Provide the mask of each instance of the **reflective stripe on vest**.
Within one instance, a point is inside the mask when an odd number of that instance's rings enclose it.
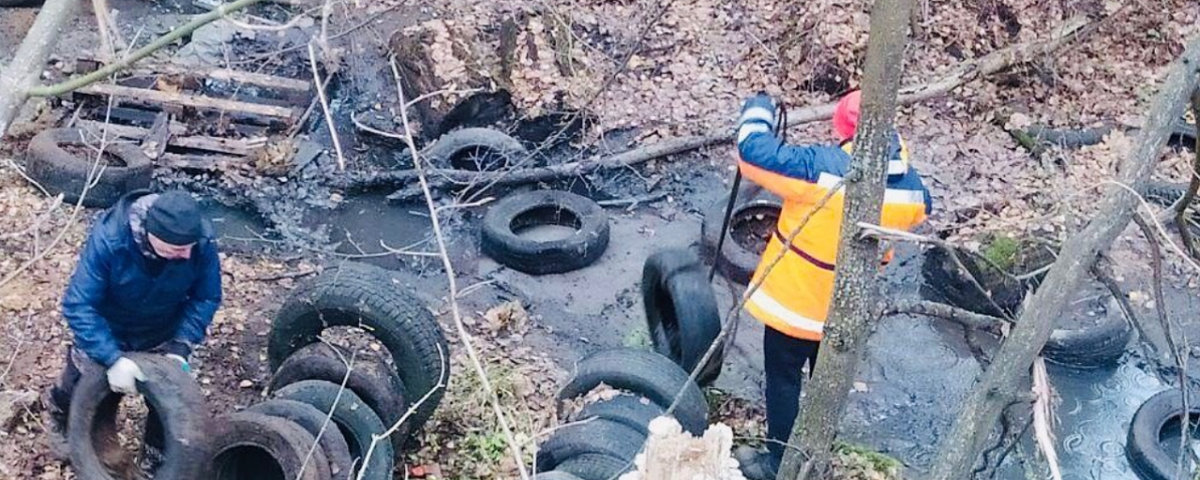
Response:
[[[885,191],[884,204],[919,204],[924,205],[925,198],[923,191],[887,188]],[[844,179],[842,177],[824,172],[819,174],[817,185],[827,190],[832,188]],[[844,184],[839,186],[837,195],[844,195]]]
[[[889,160],[888,165],[888,175],[902,175],[908,172],[908,152],[906,144],[902,138],[899,139],[900,147],[900,160]],[[852,155],[853,149],[853,142],[847,141],[840,146],[848,154]]]
[[[790,326],[799,329],[812,332],[819,334],[823,332],[824,321],[811,319],[803,316],[789,309],[768,294],[761,287],[749,296],[747,302],[752,304],[761,309],[765,312],[785,322]]]

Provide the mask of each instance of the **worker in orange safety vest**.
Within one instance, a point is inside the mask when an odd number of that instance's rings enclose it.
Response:
[[[761,93],[745,101],[737,129],[738,166],[743,176],[784,199],[776,229],[770,239],[750,285],[761,284],[746,297],[745,311],[766,325],[763,341],[768,448],[766,452],[743,448],[737,453],[744,474],[749,480],[774,479],[798,412],[804,363],[814,366],[833,292],[835,264],[844,208],[844,192],[842,188],[812,214],[817,205],[851,168],[852,141],[858,122],[861,94],[856,90],[838,101],[832,124],[840,145],[786,145],[776,135],[776,106],[768,95]],[[931,196],[909,162],[907,145],[895,132],[889,146],[887,186],[880,225],[908,231],[923,222],[931,210]],[[812,216],[788,246],[786,239],[811,212]],[[772,268],[768,268],[783,250],[783,258]],[[885,253],[885,263],[892,254]]]

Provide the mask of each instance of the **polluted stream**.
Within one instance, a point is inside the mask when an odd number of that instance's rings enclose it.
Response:
[[[501,300],[520,299],[535,316],[536,326],[520,341],[548,352],[566,369],[591,350],[626,345],[645,322],[638,288],[643,260],[660,247],[697,248],[700,229],[699,207],[716,200],[702,188],[694,189],[688,205],[664,202],[630,211],[609,209],[613,237],[609,248],[595,265],[561,275],[530,276],[502,267],[478,253],[478,222],[486,207],[450,216],[447,242],[460,277],[482,286],[462,300],[467,311],[483,311]],[[929,470],[939,439],[948,434],[952,420],[980,370],[960,326],[923,316],[900,315],[884,317],[868,342],[842,426],[844,440],[864,444],[899,459],[916,472]],[[1054,432],[1064,479],[1100,479],[1137,480],[1123,450],[1130,422],[1141,403],[1166,387],[1145,366],[1136,352],[1127,352],[1115,367],[1082,370],[1047,364],[1050,380],[1057,397]],[[436,253],[425,204],[392,205],[383,194],[352,195],[334,209],[314,209],[305,217],[310,227],[326,226],[339,254],[410,275],[419,295],[427,299],[443,298],[445,286],[435,257],[388,256],[382,247]],[[761,326],[744,316],[716,388],[754,402],[762,402]],[[268,228],[253,215],[210,202],[204,202],[225,245],[235,249],[261,249],[260,234]],[[896,260],[885,274],[885,293],[892,298],[920,297],[922,252],[916,247],[899,245]],[[1022,460],[1042,476],[1045,462],[1030,460],[1036,454],[1028,434],[1020,447],[1007,457],[996,478],[1026,479]],[[519,233],[526,238],[549,240],[572,234],[570,226],[551,225],[522,228]],[[713,286],[723,313],[733,305],[733,294],[743,287],[732,287],[720,276]],[[996,341],[983,339],[983,350],[995,353]]]

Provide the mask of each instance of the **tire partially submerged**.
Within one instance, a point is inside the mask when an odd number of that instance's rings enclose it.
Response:
[[[95,168],[96,160],[92,142],[88,142],[85,131],[77,129],[46,129],[34,136],[29,143],[26,159],[26,173],[40,184],[51,194],[63,194],[65,203],[74,204],[83,196],[83,206],[105,208],[114,204],[125,194],[134,190],[148,188],[152,180],[153,166],[151,160],[135,144],[110,142],[105,145],[105,153],[119,159],[124,165],[99,165],[103,169]],[[87,151],[89,155],[83,156],[72,152],[79,150]],[[95,172],[99,173],[89,188],[89,180]]]
[[[257,413],[240,412],[215,419],[213,429],[213,449],[210,475],[206,477],[195,477],[217,480],[266,479],[275,478],[293,480],[327,480],[331,478],[329,463],[322,449],[311,448],[316,442],[314,435],[292,421]]]
[[[1154,395],[1139,407],[1131,422],[1126,443],[1126,453],[1131,466],[1142,480],[1174,480],[1176,476],[1178,452],[1169,452],[1159,443],[1166,428],[1176,428],[1184,418],[1193,423],[1200,421],[1200,406],[1195,402],[1190,403],[1188,411],[1184,411],[1180,389],[1169,389]],[[1191,397],[1196,399],[1196,394],[1192,392]]]
[[[562,191],[542,190],[510,195],[492,205],[483,219],[481,246],[483,253],[505,266],[526,273],[536,275],[570,272],[587,266],[598,260],[608,246],[610,232],[607,215],[597,203],[585,197]],[[541,240],[523,237],[521,231],[534,225],[557,225],[571,228],[575,231],[564,238]]]
[[[136,385],[148,406],[155,412],[162,427],[162,461],[152,476],[158,480],[190,480],[204,477],[210,452],[209,437],[211,415],[202,392],[190,375],[182,370],[178,362],[160,355],[141,353],[128,353],[124,355],[136,363],[148,379]],[[77,478],[92,480],[114,480],[120,478],[106,468],[104,460],[121,457],[117,420],[122,395],[112,392],[108,384],[104,369],[91,362],[81,366],[82,375],[73,395],[69,415],[67,436],[71,448],[70,457]]]
[[[1106,367],[1116,364],[1125,352],[1133,330],[1115,300],[1110,300],[1100,314],[1085,318],[1082,324],[1065,327],[1055,328],[1043,348],[1042,353],[1048,361],[1069,367],[1082,369]]]
[[[301,285],[285,302],[273,322],[268,345],[268,355],[273,371],[278,370],[285,360],[299,349],[318,341],[318,336],[326,327],[341,326],[363,327],[390,352],[398,374],[410,398],[419,399],[434,390],[411,417],[409,431],[414,433],[430,418],[442,399],[445,389],[435,387],[446,384],[450,375],[449,352],[443,332],[430,311],[416,298],[401,287],[402,283],[386,270],[359,263],[347,262],[323,272],[314,279]]]
[[[520,141],[500,131],[489,128],[464,128],[444,134],[422,152],[434,165],[447,166],[454,169],[477,171],[494,171],[514,165],[526,158],[529,154]]]
[[[672,359],[689,374],[696,368],[717,339],[721,329],[720,314],[712,287],[708,280],[707,271],[696,257],[690,251],[679,249],[669,249],[656,252],[649,257],[644,265],[641,289],[650,337],[657,352]],[[697,380],[700,385],[710,384],[719,376],[724,358],[723,346],[720,346],[703,366]]]

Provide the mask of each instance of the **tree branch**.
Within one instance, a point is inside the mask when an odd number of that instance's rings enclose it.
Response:
[[[987,315],[980,314],[946,304],[930,301],[918,301],[907,300],[889,303],[882,311],[882,315],[912,314],[936,317],[951,321],[969,329],[981,330],[998,335],[1002,333],[1003,326],[1007,323],[1004,319]]]
[[[1197,141],[1195,147],[1195,156],[1194,163],[1189,176],[1190,180],[1187,191],[1177,204],[1175,219],[1182,240],[1188,254],[1194,257],[1199,258],[1189,224],[1186,220],[1186,213],[1196,196],[1197,192],[1200,188],[1200,141]],[[1196,120],[1197,138],[1200,139],[1200,89],[1192,93],[1191,104],[1191,109]]]

